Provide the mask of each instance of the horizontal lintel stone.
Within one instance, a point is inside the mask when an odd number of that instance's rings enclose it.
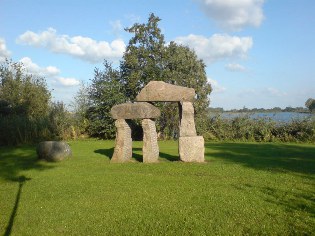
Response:
[[[136,101],[159,102],[159,101],[164,102],[181,102],[186,101],[193,102],[195,95],[195,91],[193,88],[189,88],[181,86],[174,85],[160,81],[151,81],[144,87],[136,97]]]
[[[156,118],[160,116],[160,111],[158,108],[151,104],[146,102],[139,102],[135,103],[125,103],[113,106],[111,110],[111,114],[114,120],[115,119],[145,119]]]

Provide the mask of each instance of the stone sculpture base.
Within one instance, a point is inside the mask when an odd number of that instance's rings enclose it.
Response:
[[[179,150],[180,160],[186,162],[204,162],[204,150],[205,152],[204,144],[204,140],[203,136],[196,136],[194,137],[179,137]]]
[[[115,125],[117,129],[116,136],[114,153],[111,159],[111,162],[118,163],[125,162],[129,161],[132,157],[132,145],[131,130],[127,122],[123,119],[118,119],[115,121]]]
[[[155,123],[153,120],[149,119],[143,119],[142,121],[143,135],[143,149],[142,147],[143,153],[143,162],[146,163],[151,163],[158,162],[159,153],[159,149],[157,141],[157,136]]]

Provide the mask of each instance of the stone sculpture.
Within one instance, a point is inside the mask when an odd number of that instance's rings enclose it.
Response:
[[[143,161],[148,163],[153,162],[158,162],[159,150],[157,142],[157,136],[155,122],[150,119],[156,118],[160,116],[160,110],[156,107],[151,104],[144,102],[140,103],[126,103],[117,105],[111,108],[111,112],[112,118],[117,119],[115,122],[117,129],[114,153],[112,157],[111,162],[125,162],[131,159],[132,155],[132,147],[131,130],[128,124],[125,119],[143,119],[142,124],[144,134],[143,139]]]
[[[162,101],[166,102],[168,101],[175,102],[179,102],[180,123],[179,128],[179,151],[180,159],[185,162],[204,162],[204,140],[202,136],[197,136],[194,119],[194,113],[193,102],[195,95],[195,90],[191,88],[168,84],[164,82],[160,81],[151,81],[142,89],[136,98],[136,101],[150,102],[153,101]]]
[[[197,136],[195,125],[193,101],[195,97],[195,89],[170,84],[160,81],[150,81],[139,93],[136,98],[137,103],[126,103],[114,106],[111,111],[112,118],[117,119],[115,123],[117,128],[116,143],[114,154],[111,161],[114,162],[123,162],[129,160],[132,154],[132,144],[130,128],[125,120],[126,119],[142,119],[143,135],[143,162],[147,162],[149,163],[158,161],[159,151],[155,123],[152,119],[160,116],[160,110],[148,102],[177,102],[179,105],[180,116],[179,133],[179,151],[180,159],[185,162],[204,162],[204,138],[201,136]]]
[[[70,147],[67,143],[60,141],[45,141],[39,143],[36,150],[39,159],[43,159],[47,161],[55,162],[65,160],[63,159],[69,158],[72,154]]]

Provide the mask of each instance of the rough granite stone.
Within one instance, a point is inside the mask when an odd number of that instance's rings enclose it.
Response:
[[[157,135],[155,123],[153,120],[148,119],[144,119],[142,120],[143,134],[143,149],[142,147],[143,153],[143,162],[146,163],[151,163],[158,162],[159,153],[159,149],[157,141]]]
[[[160,101],[173,102],[188,101],[193,102],[195,95],[195,91],[193,88],[189,88],[170,84],[160,81],[151,81],[144,87],[136,97],[136,101],[156,101],[156,102]]]
[[[160,111],[158,108],[151,104],[146,102],[140,102],[138,103],[125,103],[113,106],[111,110],[111,114],[114,119],[139,119],[156,118],[160,116]]]
[[[45,141],[40,143],[39,143],[36,150],[39,159],[45,159],[43,160],[54,162],[61,161],[72,156],[72,152],[70,147],[67,143],[60,141]]]
[[[194,108],[192,103],[190,102],[181,102],[179,105],[180,116],[179,135],[181,137],[186,137],[197,136],[196,131],[194,117]]]
[[[204,138],[201,136],[196,136],[194,137],[179,137],[179,150],[180,160],[184,162],[204,162],[204,150],[205,152],[204,143]]]
[[[123,119],[119,119],[115,121],[115,125],[117,129],[116,136],[114,152],[112,158],[111,157],[111,162],[117,163],[126,162],[130,160],[132,156],[132,144],[131,131],[130,127],[127,122]]]

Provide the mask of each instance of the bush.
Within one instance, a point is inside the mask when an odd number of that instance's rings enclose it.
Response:
[[[25,115],[7,114],[9,115],[0,115],[0,146],[3,145],[18,145],[27,143],[29,144],[47,140],[66,140],[75,139],[81,136],[85,132],[84,126],[78,118],[73,114],[67,111],[63,103],[57,102],[50,105],[49,111],[47,115],[41,117],[31,118]]]
[[[10,116],[0,117],[0,145],[17,145],[25,143],[32,143],[37,142],[43,140],[47,140],[52,139],[52,135],[50,131],[48,126],[49,122],[47,117],[43,118],[29,118],[25,116],[15,115],[8,115]]]
[[[222,118],[221,116],[216,116],[208,119],[203,125],[201,134],[202,134],[206,140],[225,141],[246,141],[269,142],[277,141],[284,142],[315,142],[315,120],[310,119],[298,120],[293,120],[287,123],[277,123],[269,119],[252,119],[247,116],[243,117],[238,117],[231,119]]]

